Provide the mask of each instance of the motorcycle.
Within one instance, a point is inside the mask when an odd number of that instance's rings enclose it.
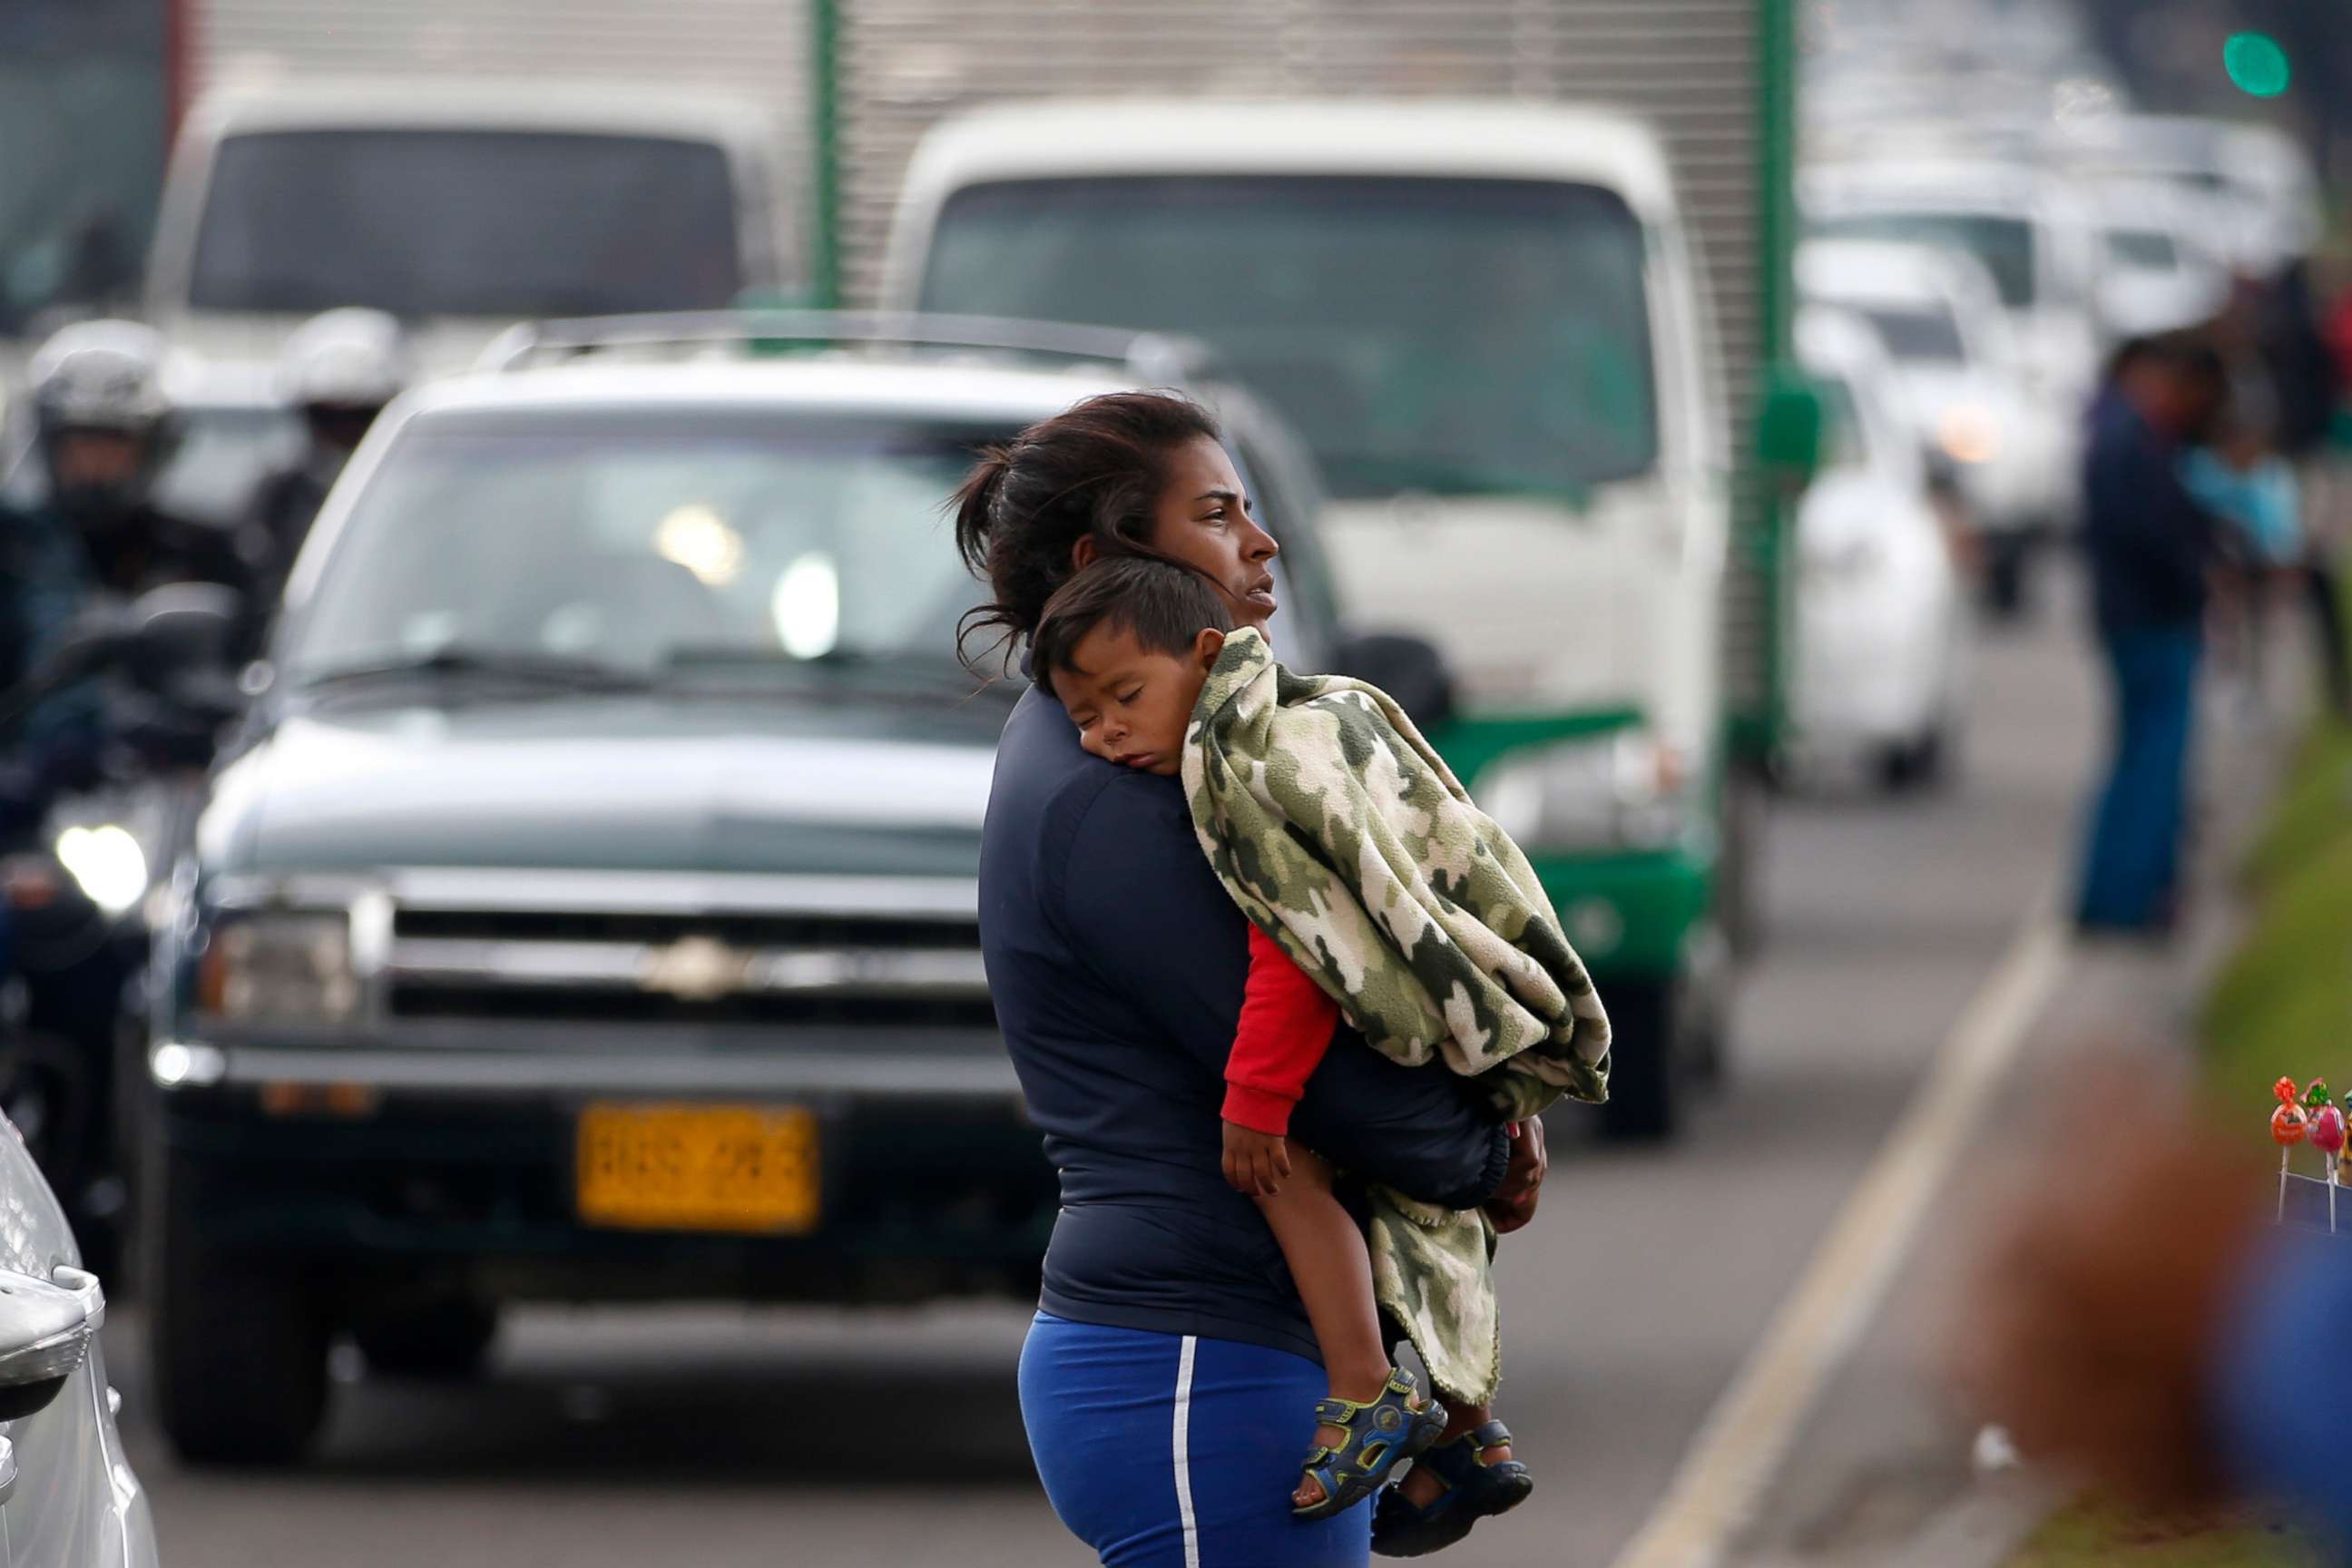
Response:
[[[199,583],[157,588],[125,605],[102,606],[79,622],[56,655],[0,699],[0,749],[21,734],[26,720],[47,696],[85,680],[107,678],[107,742],[100,753],[47,801],[16,802],[23,823],[0,866],[0,1101],[90,1247],[102,1251],[121,1239],[136,1141],[134,1083],[145,1054],[145,978],[153,886],[190,836],[214,738],[243,703],[226,668],[242,603],[234,590]]]

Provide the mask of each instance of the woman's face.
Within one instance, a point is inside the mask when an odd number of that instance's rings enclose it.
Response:
[[[1202,437],[1171,454],[1168,481],[1157,505],[1151,547],[1171,558],[1206,573],[1225,593],[1236,623],[1262,630],[1277,607],[1269,563],[1280,547],[1253,516],[1241,480],[1223,447]]]

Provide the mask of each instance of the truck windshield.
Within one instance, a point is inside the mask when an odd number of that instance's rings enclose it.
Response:
[[[412,426],[386,454],[337,540],[287,658],[294,681],[331,670],[457,650],[478,658],[586,658],[636,674],[740,672],[757,679],[799,668],[908,668],[933,679],[952,673],[955,625],[981,593],[961,566],[942,507],[981,441],[1011,434],[876,422],[746,417],[739,409],[651,423],[644,416],[470,419],[463,429]]]
[[[294,314],[361,304],[404,316],[576,314],[728,306],[741,289],[734,195],[725,153],[709,142],[639,136],[474,131],[303,130],[236,134],[218,146],[197,235],[188,302],[196,309]]]
[[[2035,237],[2032,223],[2026,218],[1972,213],[1891,210],[1845,214],[1823,219],[1814,226],[1814,233],[1829,237],[1915,242],[1960,250],[1982,264],[1992,278],[2004,306],[2012,310],[2029,308],[2035,303]]]
[[[1549,182],[1414,177],[1247,177],[1057,178],[982,184],[959,191],[939,218],[921,297],[926,310],[1129,326],[1192,334],[1211,345],[1232,374],[1275,402],[1314,450],[1335,495],[1362,498],[1400,492],[1569,495],[1650,468],[1658,448],[1642,226],[1620,197],[1598,188]]]

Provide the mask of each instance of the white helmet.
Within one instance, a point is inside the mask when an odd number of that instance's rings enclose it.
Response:
[[[165,344],[160,333],[137,322],[107,320],[72,323],[59,330],[37,349],[29,364],[28,381],[37,418],[45,436],[77,430],[108,430],[142,437],[155,435],[173,410],[162,384]]]
[[[396,320],[381,310],[355,307],[331,310],[311,319],[288,339],[279,360],[278,390],[288,403],[299,407],[378,409],[393,401],[413,373],[405,336]]]

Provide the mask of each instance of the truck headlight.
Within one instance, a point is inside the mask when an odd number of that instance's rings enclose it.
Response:
[[[198,969],[198,1009],[223,1019],[259,1023],[341,1023],[357,1013],[361,991],[352,960],[349,916],[342,911],[266,911],[222,914],[206,934]]]
[[[110,823],[91,826],[77,826],[64,828],[52,847],[56,857],[89,898],[109,917],[121,915],[138,904],[149,888],[149,869],[143,851],[135,837],[123,827]]]
[[[1688,818],[1689,768],[1682,752],[1643,731],[1631,730],[1528,748],[1507,754],[1485,770],[1472,794],[1481,808],[1526,848],[1586,850],[1664,847],[1681,837]]]
[[[1960,404],[1947,409],[1937,421],[1937,437],[1938,448],[1951,460],[1961,465],[1978,465],[1993,461],[1999,455],[2001,444],[2000,423],[1989,409],[1971,404]]]

